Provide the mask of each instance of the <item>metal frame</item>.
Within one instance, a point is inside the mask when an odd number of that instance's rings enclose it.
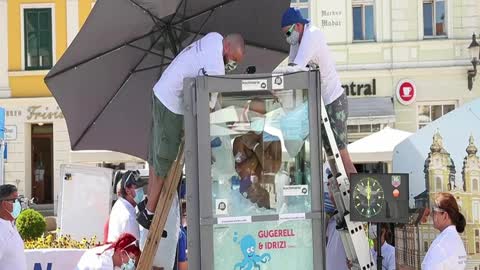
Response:
[[[185,145],[186,153],[187,201],[187,214],[189,229],[188,247],[189,251],[189,264],[192,270],[212,270],[214,263],[214,235],[213,228],[217,221],[213,214],[211,199],[212,194],[211,167],[210,126],[209,96],[211,92],[229,93],[236,92],[242,92],[242,80],[267,79],[268,84],[266,90],[272,90],[272,79],[277,75],[267,74],[253,74],[251,75],[239,75],[212,77],[204,76],[184,80],[185,131],[186,135]],[[311,193],[311,212],[306,214],[306,219],[312,220],[313,254],[313,260],[314,270],[325,270],[325,215],[323,207],[323,174],[321,158],[322,146],[320,132],[321,128],[320,105],[320,77],[318,71],[311,71],[288,74],[284,74],[284,89],[308,89],[309,118],[310,126]],[[252,222],[278,220],[278,214],[273,215],[252,216]],[[251,91],[252,97],[257,92]],[[209,194],[206,196],[199,196],[199,194]]]

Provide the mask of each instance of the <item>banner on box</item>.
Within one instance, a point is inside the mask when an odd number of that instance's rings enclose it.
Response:
[[[297,220],[295,221],[286,221],[262,222],[246,224],[216,225],[214,228],[214,270],[226,269],[255,270],[259,269],[264,270],[277,269],[303,269],[308,270],[313,269],[313,249],[311,220]]]
[[[25,253],[27,265],[27,270],[72,270],[76,267],[79,260],[86,250],[80,249],[35,249],[31,250],[25,250]]]

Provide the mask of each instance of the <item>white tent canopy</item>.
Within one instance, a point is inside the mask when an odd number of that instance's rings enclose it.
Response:
[[[412,134],[412,133],[387,127],[382,130],[354,142],[348,145],[348,150],[350,154],[351,158],[354,163],[368,163],[385,162],[390,163],[392,160],[394,148],[400,143]]]

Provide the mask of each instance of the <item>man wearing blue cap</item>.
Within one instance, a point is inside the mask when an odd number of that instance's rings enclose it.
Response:
[[[347,149],[347,127],[346,123],[348,114],[348,105],[347,98],[336,70],[335,62],[327,44],[324,34],[316,27],[310,24],[308,20],[303,18],[299,10],[294,8],[289,8],[284,13],[282,19],[281,26],[286,38],[286,41],[290,44],[289,63],[288,67],[282,68],[277,68],[274,73],[278,72],[283,73],[306,70],[307,66],[320,69],[321,83],[321,92],[335,137],[347,174],[355,173],[357,172],[352,162]],[[326,146],[327,155],[332,156],[330,147]],[[325,132],[322,132],[322,139],[327,140]]]

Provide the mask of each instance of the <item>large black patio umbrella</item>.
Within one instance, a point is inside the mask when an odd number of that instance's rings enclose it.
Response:
[[[230,33],[242,33],[247,44],[247,54],[242,65],[237,68],[237,72],[244,73],[246,66],[256,66],[257,72],[271,72],[286,56],[288,47],[279,29],[282,12],[288,8],[291,0],[99,0],[78,35],[58,62],[47,75],[45,81],[60,107],[65,117],[73,150],[111,150],[130,154],[145,159],[147,156],[150,130],[152,89],[162,72],[182,49],[205,34],[214,31],[224,35]]]

